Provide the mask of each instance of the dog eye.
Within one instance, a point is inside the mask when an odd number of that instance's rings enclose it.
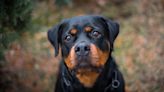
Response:
[[[97,31],[94,31],[91,33],[92,37],[96,38],[100,38],[101,37],[101,33]]]
[[[67,35],[65,38],[66,43],[67,42],[71,40],[72,36],[71,35]]]

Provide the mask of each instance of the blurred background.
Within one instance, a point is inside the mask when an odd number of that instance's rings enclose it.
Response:
[[[72,17],[74,16],[90,14],[97,14],[105,16],[113,20],[117,21],[120,25],[120,33],[117,38],[115,42],[115,49],[113,55],[114,55],[118,65],[124,76],[126,83],[126,92],[164,92],[164,0],[1,0],[0,3],[0,92],[53,92],[55,84],[59,61],[61,57],[59,56],[55,58],[54,55],[54,49],[50,44],[47,39],[47,30],[59,22],[63,19]]]

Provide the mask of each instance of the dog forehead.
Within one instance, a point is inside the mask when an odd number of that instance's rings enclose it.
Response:
[[[69,24],[75,25],[73,24],[80,24],[78,25],[82,24],[80,25],[91,24],[100,24],[100,25],[104,23],[103,18],[104,17],[93,15],[86,15],[82,16],[79,16],[73,17],[69,19]]]
[[[89,15],[91,16],[79,16],[68,19],[67,23],[67,27],[66,30],[71,30],[73,28],[78,28],[82,30],[86,27],[89,27],[87,26],[92,27],[94,28],[94,27],[103,29],[104,27],[104,25],[102,24],[104,24],[102,20],[101,22],[101,17],[93,16]],[[91,28],[86,28],[87,30]]]
[[[72,26],[76,25],[83,26],[88,25],[86,24],[91,24],[95,22],[95,18],[91,16],[79,16],[71,18],[70,17],[69,25]]]

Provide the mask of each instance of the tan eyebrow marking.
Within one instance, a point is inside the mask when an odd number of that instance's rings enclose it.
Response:
[[[73,28],[73,30],[72,28],[70,32],[73,36],[74,35],[77,33],[77,30]]]
[[[86,26],[84,30],[86,31],[84,32],[91,32],[93,28],[89,26],[87,28]]]

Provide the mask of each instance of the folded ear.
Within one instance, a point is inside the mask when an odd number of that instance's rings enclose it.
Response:
[[[113,45],[116,38],[119,33],[119,24],[116,22],[114,22],[110,20],[107,21],[109,32],[109,39],[112,44]]]
[[[111,46],[110,48],[111,52],[113,49],[113,45],[116,38],[119,33],[119,24],[118,23],[103,17],[100,17],[104,20],[102,21],[105,21],[107,28],[109,35],[108,33],[109,37],[109,41]]]
[[[109,33],[109,39],[111,46],[111,52],[113,49],[114,42],[116,38],[119,33],[119,24],[110,20],[107,21],[107,22]]]
[[[48,38],[48,39],[53,46],[55,50],[55,56],[57,56],[59,52],[59,43],[60,45],[59,37],[59,33],[61,32],[59,32],[61,28],[61,24],[59,24],[55,25],[52,29],[49,29],[47,34]]]

